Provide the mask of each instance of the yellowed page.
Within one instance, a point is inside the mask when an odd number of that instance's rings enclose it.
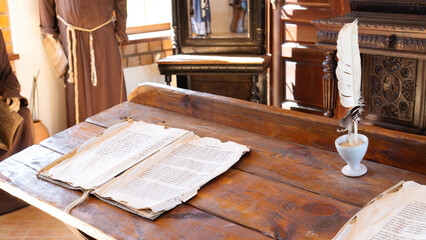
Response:
[[[105,198],[109,198],[135,209],[150,209],[155,212],[171,209],[182,202],[186,201],[195,195],[200,187],[215,177],[224,172],[239,160],[244,153],[249,151],[248,147],[232,142],[226,142],[224,143],[217,139],[211,138],[202,138],[192,133],[188,133],[183,137],[156,154],[101,187],[94,192],[98,195]]]
[[[426,186],[410,181],[403,183],[401,188],[396,187],[395,189],[384,193],[367,206],[365,207],[350,220],[334,238],[336,240],[350,239],[353,240],[426,240]]]
[[[102,184],[171,143],[189,131],[173,128],[166,128],[163,126],[140,122],[130,123],[124,122],[106,130],[102,136],[90,139],[79,148],[74,155],[52,167],[46,173],[50,178],[65,182],[75,187],[80,187],[84,189],[92,189]]]

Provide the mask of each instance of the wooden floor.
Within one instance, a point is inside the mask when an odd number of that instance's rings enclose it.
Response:
[[[0,216],[0,239],[9,240],[75,240],[77,239],[69,229],[60,221],[46,213],[32,206],[28,206],[19,210]]]

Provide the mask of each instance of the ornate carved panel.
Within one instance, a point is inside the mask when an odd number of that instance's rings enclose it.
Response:
[[[418,39],[401,37],[397,37],[394,35],[387,36],[373,35],[363,34],[359,34],[359,46],[362,48],[381,49],[396,50],[401,51],[422,53],[426,53],[426,39]],[[328,31],[318,31],[317,34],[318,42],[324,44],[336,44],[338,36],[338,32]]]
[[[351,11],[359,11],[378,12],[399,13],[422,14],[426,14],[426,3],[421,1],[412,1],[390,0],[378,0],[374,1],[368,0],[350,0]]]
[[[422,87],[422,79],[418,76],[419,70],[419,60],[417,59],[372,55],[366,55],[364,58],[366,64],[364,64],[364,81],[365,85],[364,94],[367,106],[366,109],[366,118],[372,120],[379,120],[382,122],[407,126],[408,127],[421,128],[421,122],[417,121],[421,117],[419,109],[422,104],[420,96],[417,96]]]

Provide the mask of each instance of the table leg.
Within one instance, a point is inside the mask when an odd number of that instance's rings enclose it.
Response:
[[[170,86],[171,80],[171,75],[167,74],[166,73],[165,78],[166,84]]]
[[[259,94],[259,90],[257,86],[258,79],[258,75],[253,75],[251,78],[252,82],[251,83],[251,88],[250,95],[251,93],[250,101],[253,102],[260,103],[260,99],[258,95]]]
[[[323,104],[326,111],[323,116],[334,117],[334,109],[336,105],[337,93],[337,79],[335,74],[336,66],[337,68],[337,63],[335,59],[336,54],[334,50],[330,52],[325,52],[326,59],[323,63],[324,70],[323,81]]]

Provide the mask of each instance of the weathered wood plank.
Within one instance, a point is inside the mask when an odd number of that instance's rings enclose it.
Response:
[[[123,103],[115,106],[102,112],[90,117],[86,119],[86,122],[105,128],[109,127],[127,119],[129,117],[141,119],[146,114],[144,111],[145,107],[143,105],[130,102],[123,102]],[[157,111],[153,108],[152,109],[153,111]]]
[[[297,238],[309,236],[318,239],[330,239],[349,218],[360,209],[357,207],[271,180],[237,170],[231,170],[201,189],[199,194],[189,204],[217,216],[262,232],[268,236],[276,238],[285,234]],[[48,202],[57,206],[62,211],[70,203],[82,194],[78,191],[70,191],[36,178],[34,169],[28,170],[25,165],[17,164],[16,160],[22,163],[33,162],[32,157],[35,150],[42,149],[26,150],[19,155],[0,164],[3,176],[13,180],[13,185],[22,191],[29,192],[43,202]],[[112,228],[124,230],[122,225],[110,225],[115,223],[109,223],[105,229],[105,222],[89,220],[94,218],[98,215],[104,215],[115,220],[116,211],[122,211],[114,207],[110,207],[96,199],[92,199],[73,210],[72,216],[83,221],[70,221],[83,230],[90,228],[82,223],[87,223],[108,234],[107,229]],[[50,196],[59,194],[61,198],[51,198]],[[65,218],[59,213],[55,213],[55,216]],[[39,202],[38,207],[46,208]],[[292,209],[282,208],[282,204]],[[182,219],[189,217],[181,215]],[[301,209],[293,212],[294,208]],[[189,236],[180,236],[181,239]],[[330,224],[327,229],[323,227]]]
[[[16,154],[15,154],[8,158],[9,161],[15,161],[27,166],[31,168],[35,171],[39,171],[40,170],[55,160],[62,156],[63,155],[59,153],[43,147],[39,145],[33,145],[29,147]]]
[[[234,141],[251,147],[251,152],[245,155],[234,167],[235,168],[278,181],[284,183],[344,201],[360,207],[385,190],[402,180],[413,180],[426,185],[426,176],[400,169],[372,162],[363,162],[369,169],[366,175],[360,178],[349,178],[341,175],[341,169],[345,164],[337,153],[286,141],[276,138],[266,136],[200,119],[190,117],[161,109],[140,105],[128,109],[129,102],[113,107],[107,112],[96,115],[98,121],[102,122],[105,118],[106,125],[116,123],[110,120],[109,116],[116,116],[115,111],[122,113],[123,109],[127,109],[125,117],[130,117],[152,123],[161,123],[172,127],[176,127],[194,131],[197,135],[214,137],[226,141]],[[121,121],[116,118],[116,122]]]
[[[15,196],[26,201],[66,223],[79,229],[98,239],[105,239],[111,236],[117,239],[212,239],[268,239],[268,237],[259,232],[249,229],[207,213],[185,204],[180,205],[171,211],[164,214],[157,220],[151,221],[125,211],[92,197],[72,210],[71,214],[67,214],[63,211],[67,206],[81,196],[83,192],[70,190],[43,180],[36,177],[36,171],[22,163],[27,161],[31,162],[33,151],[24,152],[19,156],[7,159],[0,163],[0,187]],[[52,155],[59,154],[50,150]],[[17,158],[21,158],[18,163]]]
[[[360,208],[352,205],[343,203],[326,197],[257,176],[252,174],[248,174],[239,170],[231,169],[200,189],[199,194],[188,203],[198,208],[249,227],[261,231],[267,235],[279,239],[331,239],[339,230]]]
[[[65,154],[71,151],[82,144],[83,142],[96,135],[104,131],[105,128],[97,126],[84,122],[69,128],[50,137],[44,140],[39,144],[44,147],[45,147],[60,153]]]
[[[145,83],[129,95],[130,102],[138,103],[153,107],[175,112],[189,116],[251,131],[257,133],[327,150],[335,151],[334,142],[339,135],[336,130],[339,126],[337,120],[314,115],[286,110],[235,99],[160,85]],[[374,126],[360,124],[359,130],[369,138],[369,149],[365,159],[416,172],[426,175],[426,136],[417,135],[389,130]]]

